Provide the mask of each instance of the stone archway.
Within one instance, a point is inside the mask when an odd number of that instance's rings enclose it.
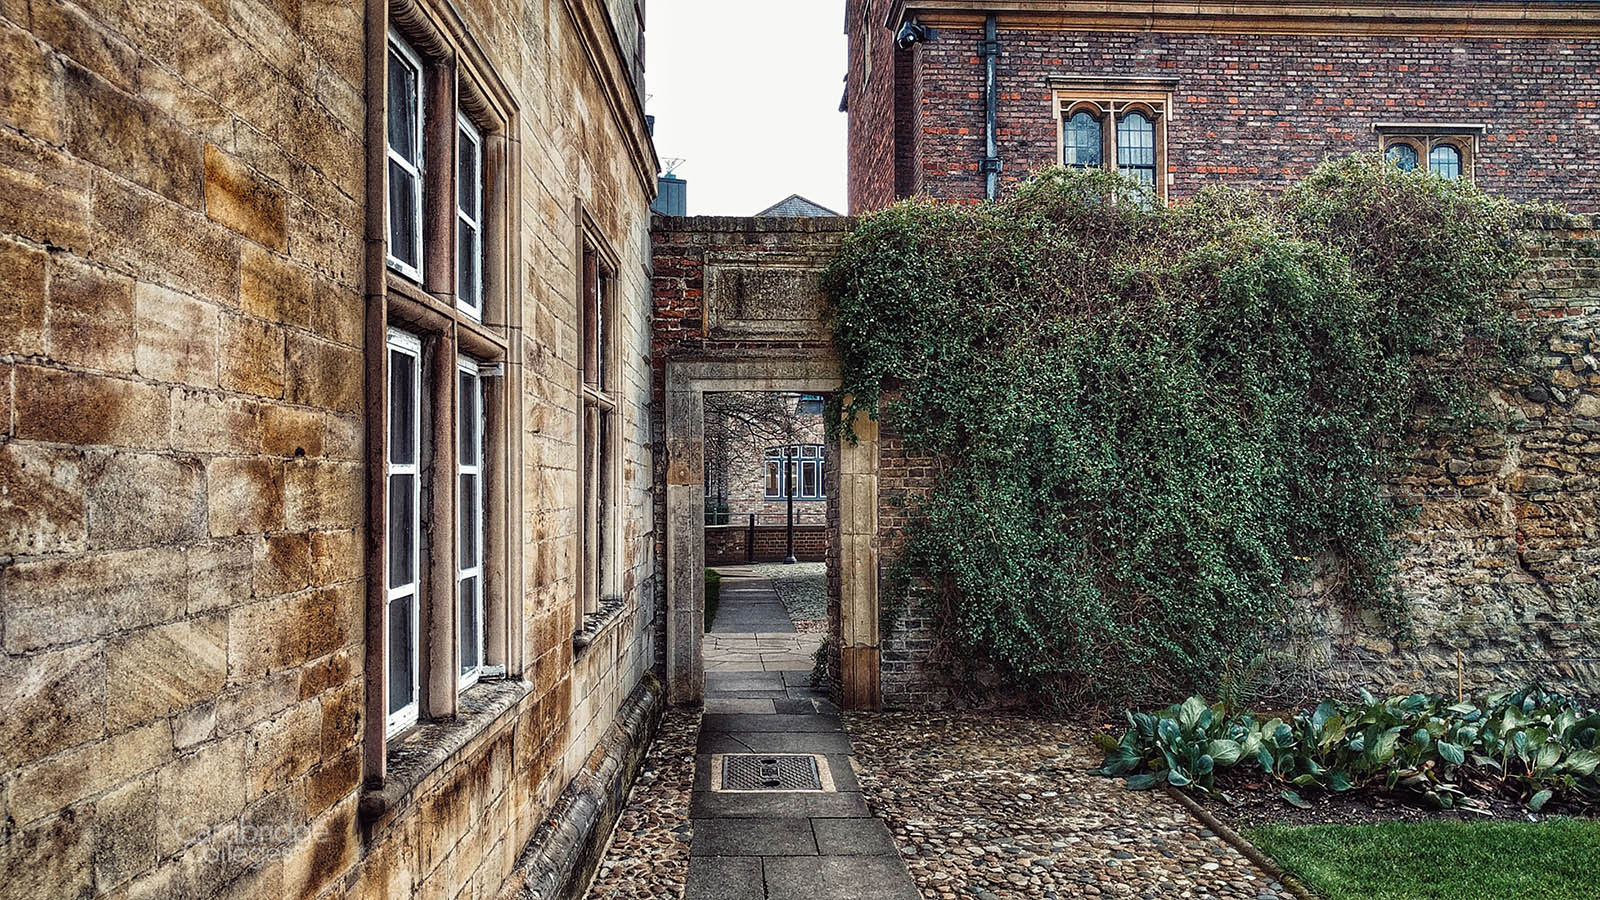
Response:
[[[702,645],[704,626],[704,395],[709,392],[787,391],[823,394],[839,390],[838,363],[828,354],[745,353],[735,357],[668,360],[665,367],[666,521],[666,662],[669,700],[677,705],[699,702],[705,690]],[[830,451],[838,461],[836,515],[830,523],[831,556],[838,564],[839,618],[829,628],[839,640],[843,704],[848,708],[877,709],[881,704],[879,688],[877,534],[877,477],[878,455],[876,423],[862,415],[856,424],[856,441],[833,437]]]

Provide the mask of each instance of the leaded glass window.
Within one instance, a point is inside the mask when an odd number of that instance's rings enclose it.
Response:
[[[1089,112],[1081,111],[1069,117],[1064,127],[1064,165],[1085,168],[1100,168],[1103,163],[1103,147],[1102,126],[1100,120]]]
[[[1140,112],[1129,112],[1120,119],[1117,126],[1117,169],[1136,181],[1153,188],[1155,184],[1156,162],[1155,124],[1152,119]]]

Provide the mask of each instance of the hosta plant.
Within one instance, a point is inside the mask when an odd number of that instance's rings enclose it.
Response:
[[[1301,791],[1345,792],[1364,788],[1411,793],[1440,808],[1471,807],[1488,795],[1515,798],[1536,812],[1555,796],[1578,806],[1600,802],[1600,712],[1535,685],[1518,691],[1493,694],[1473,702],[1454,702],[1440,695],[1413,694],[1379,700],[1364,692],[1357,702],[1326,701],[1287,719],[1233,711],[1195,696],[1158,713],[1128,712],[1129,729],[1119,738],[1099,733],[1096,740],[1107,753],[1099,774],[1126,777],[1130,788],[1147,789],[1163,784],[1217,795],[1216,771],[1243,766],[1281,784],[1285,800],[1302,805]]]

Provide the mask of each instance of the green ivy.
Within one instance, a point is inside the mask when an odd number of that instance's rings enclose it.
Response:
[[[1516,225],[1522,210],[1461,183],[1401,171],[1372,157],[1353,157],[1324,165],[1293,189],[1274,195],[1213,189],[1170,209],[1150,202],[1137,186],[1109,174],[1047,170],[1004,201],[968,207],[908,200],[859,221],[825,278],[842,362],[847,411],[882,415],[907,443],[942,460],[933,490],[918,506],[902,563],[917,581],[942,595],[947,643],[957,654],[1049,699],[1127,700],[1211,688],[1225,658],[1258,649],[1315,561],[1339,560],[1340,590],[1353,602],[1390,611],[1398,630],[1405,626],[1389,580],[1393,559],[1389,538],[1409,512],[1382,487],[1424,437],[1476,408],[1483,388],[1514,357],[1518,332],[1498,302],[1527,258]]]

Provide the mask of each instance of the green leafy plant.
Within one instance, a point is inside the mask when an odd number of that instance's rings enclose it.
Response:
[[[1285,801],[1303,806],[1302,789],[1338,793],[1366,788],[1411,793],[1441,809],[1473,805],[1475,796],[1514,797],[1536,812],[1557,795],[1575,804],[1600,803],[1600,712],[1533,685],[1519,691],[1494,694],[1474,702],[1453,703],[1441,695],[1395,696],[1380,701],[1364,693],[1358,703],[1326,701],[1286,719],[1233,711],[1195,696],[1160,713],[1128,712],[1129,729],[1118,739],[1102,732],[1095,740],[1107,752],[1099,774],[1127,777],[1130,788],[1146,789],[1162,784],[1216,794],[1216,771],[1242,766],[1280,782]]]
[[[1413,513],[1382,488],[1426,434],[1461,423],[1518,351],[1518,331],[1498,303],[1524,262],[1516,207],[1455,183],[1357,157],[1327,164],[1279,195],[1213,190],[1170,208],[1144,202],[1136,187],[1109,174],[1046,170],[1002,202],[967,207],[908,200],[858,222],[826,276],[849,413],[879,415],[913,447],[938,459],[932,487],[914,507],[898,579],[940,592],[944,640],[953,655],[1051,701],[1123,702],[1215,688],[1225,658],[1262,652],[1272,623],[1284,620],[1291,585],[1307,580],[1315,560],[1338,560],[1338,588],[1349,601],[1384,612],[1397,636],[1407,629],[1403,606],[1391,589],[1392,535]]]

